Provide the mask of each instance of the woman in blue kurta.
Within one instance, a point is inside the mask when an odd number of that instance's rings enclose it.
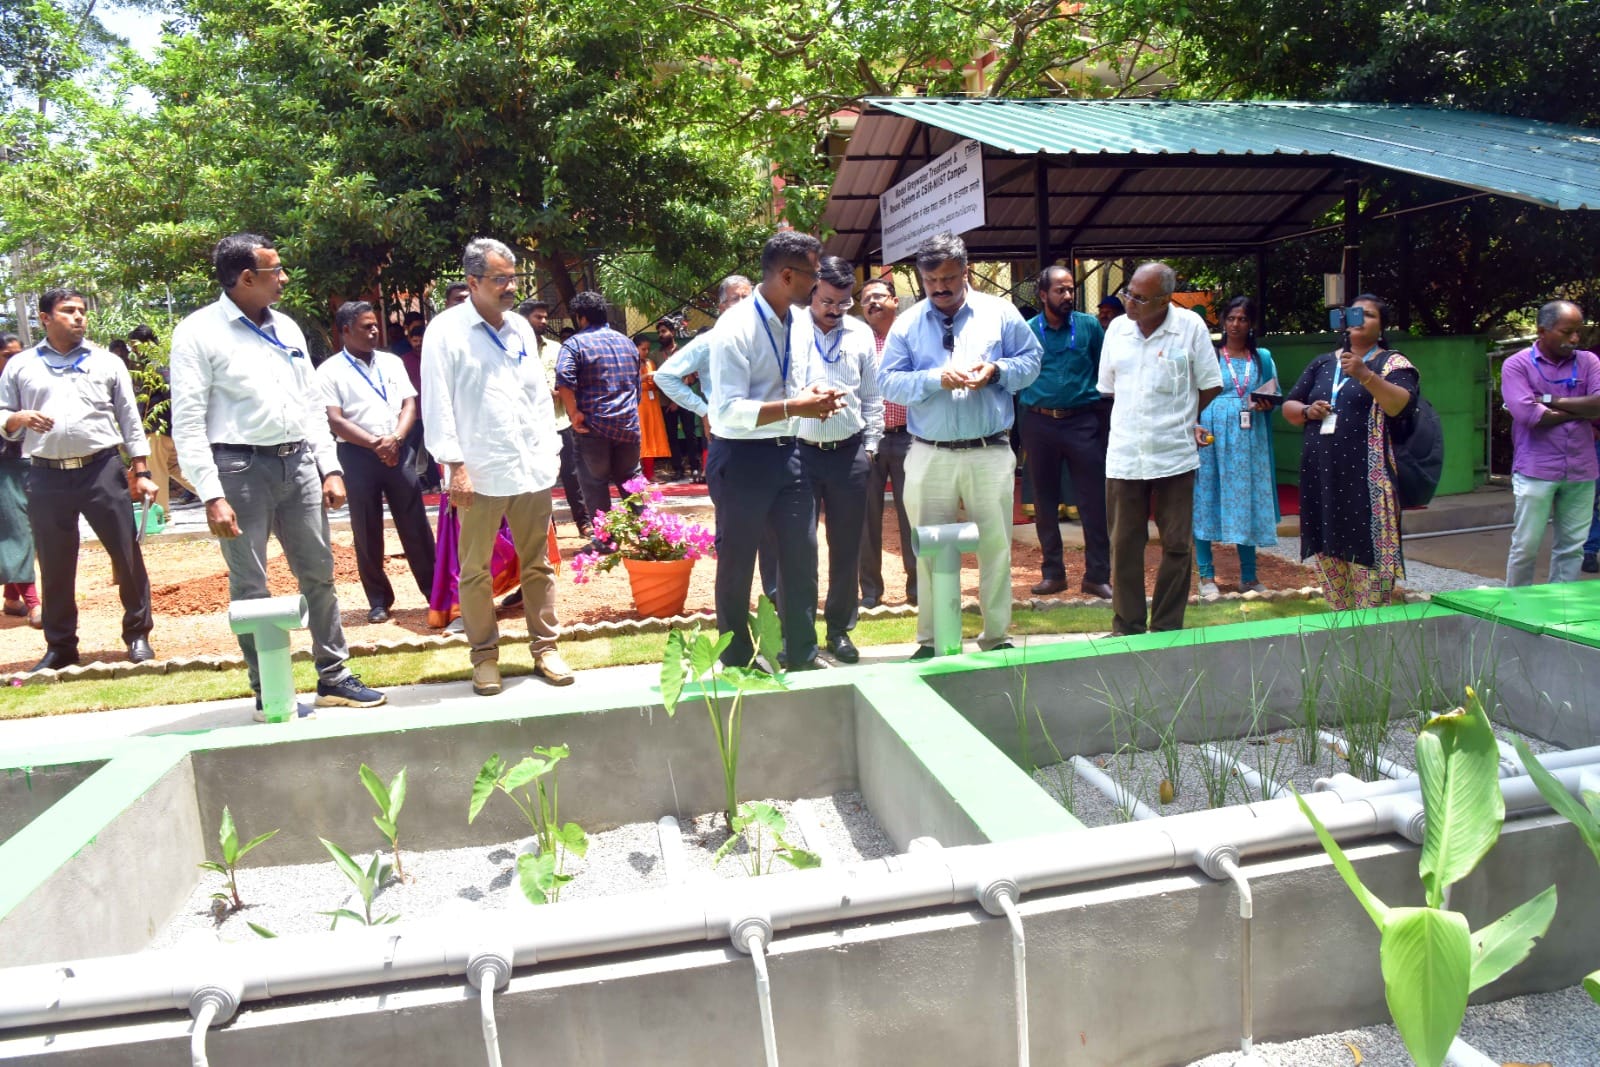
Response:
[[[1212,543],[1217,542],[1238,545],[1241,591],[1264,591],[1256,573],[1256,547],[1275,544],[1279,516],[1270,429],[1271,403],[1252,401],[1249,394],[1277,376],[1269,350],[1256,346],[1254,334],[1255,307],[1251,298],[1240,296],[1228,301],[1223,314],[1223,340],[1217,350],[1222,376],[1222,391],[1200,415],[1200,426],[1214,438],[1212,445],[1200,449],[1194,503],[1194,535],[1201,596],[1217,596]]]

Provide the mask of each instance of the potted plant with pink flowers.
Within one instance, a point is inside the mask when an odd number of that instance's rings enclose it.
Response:
[[[627,570],[638,614],[654,617],[671,617],[682,613],[693,567],[698,558],[714,556],[714,532],[660,507],[665,497],[642,477],[635,477],[622,485],[627,494],[611,510],[596,512],[592,518],[594,539],[600,547],[580,552],[573,560],[574,582],[587,583],[595,573],[613,570],[619,563]]]

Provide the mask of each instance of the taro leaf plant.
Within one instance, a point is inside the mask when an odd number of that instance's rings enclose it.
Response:
[[[493,754],[480,769],[473,785],[468,823],[474,821],[496,788],[512,800],[532,828],[538,841],[538,854],[517,857],[519,883],[524,894],[533,904],[557,903],[562,887],[574,878],[564,870],[568,853],[583,857],[588,850],[588,836],[576,822],[559,823],[557,765],[571,754],[566,745],[532,748],[531,755],[510,766],[497,754]]]
[[[1427,822],[1418,868],[1427,904],[1421,907],[1390,907],[1365,887],[1337,843],[1296,792],[1296,799],[1340,875],[1380,931],[1380,962],[1390,1014],[1414,1062],[1422,1067],[1440,1067],[1462,1024],[1469,995],[1523,961],[1547,929],[1556,909],[1556,888],[1550,887],[1482,929],[1472,932],[1464,915],[1447,909],[1450,886],[1464,878],[1496,843],[1505,817],[1498,775],[1499,755],[1490,723],[1474,691],[1468,687],[1466,706],[1431,717],[1420,730],[1415,747]]]
[[[784,837],[787,827],[786,819],[773,805],[763,802],[747,802],[741,805],[732,823],[730,836],[714,856],[714,865],[720,864],[743,841],[748,849],[739,861],[749,876],[755,877],[772,871],[777,860],[781,859],[796,869],[819,867],[822,861],[816,854],[791,844]]]
[[[226,880],[226,892],[213,893],[211,899],[221,901],[234,912],[245,907],[237,888],[236,869],[238,862],[248,853],[278,833],[276,829],[260,835],[241,845],[229,808],[225,806],[222,814],[219,832],[219,839],[222,855],[222,862],[206,861],[198,864],[199,868],[220,873]]]
[[[733,639],[731,632],[716,636],[700,632],[698,625],[686,631],[674,628],[669,632],[661,669],[661,688],[664,706],[669,716],[674,715],[686,684],[693,682],[701,683],[701,696],[710,719],[723,769],[725,796],[725,815],[731,832],[739,816],[737,797],[737,773],[742,730],[743,699],[750,692],[787,690],[781,674],[772,675],[755,667],[758,655],[777,670],[782,634],[773,603],[763,594],[749,622],[755,645],[749,663],[743,667],[720,665],[720,657]],[[731,688],[730,699],[723,703],[723,682]]]
[[[391,866],[383,862],[382,852],[375,853],[365,870],[341,847],[325,839],[318,838],[332,857],[339,869],[356,888],[363,902],[363,911],[358,913],[345,907],[319,913],[331,917],[330,931],[342,917],[369,926],[393,923],[401,917],[398,913],[373,917],[372,903],[377,891],[390,878]]]
[[[1540,763],[1522,739],[1518,738],[1515,743],[1518,754],[1530,777],[1544,798],[1556,812],[1569,820],[1575,827],[1599,864],[1600,862],[1600,793],[1583,789],[1581,804],[1571,796],[1556,777]],[[1583,986],[1596,1003],[1600,1005],[1600,969],[1584,977]]]
[[[403,867],[399,845],[398,819],[406,796],[406,767],[402,768],[387,786],[364,762],[359,769],[359,775],[363,784],[379,808],[379,814],[373,817],[374,823],[389,843],[394,860],[395,875],[402,882],[407,880]]]

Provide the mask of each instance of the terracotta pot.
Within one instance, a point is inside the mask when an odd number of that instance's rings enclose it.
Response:
[[[653,561],[637,560],[624,557],[622,561],[630,579],[636,611],[641,615],[649,617],[671,617],[682,613],[687,597],[694,560]]]

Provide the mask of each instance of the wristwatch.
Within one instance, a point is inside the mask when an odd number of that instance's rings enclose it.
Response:
[[[1551,406],[1553,403],[1553,395],[1548,393],[1540,395],[1540,403],[1545,406]]]

